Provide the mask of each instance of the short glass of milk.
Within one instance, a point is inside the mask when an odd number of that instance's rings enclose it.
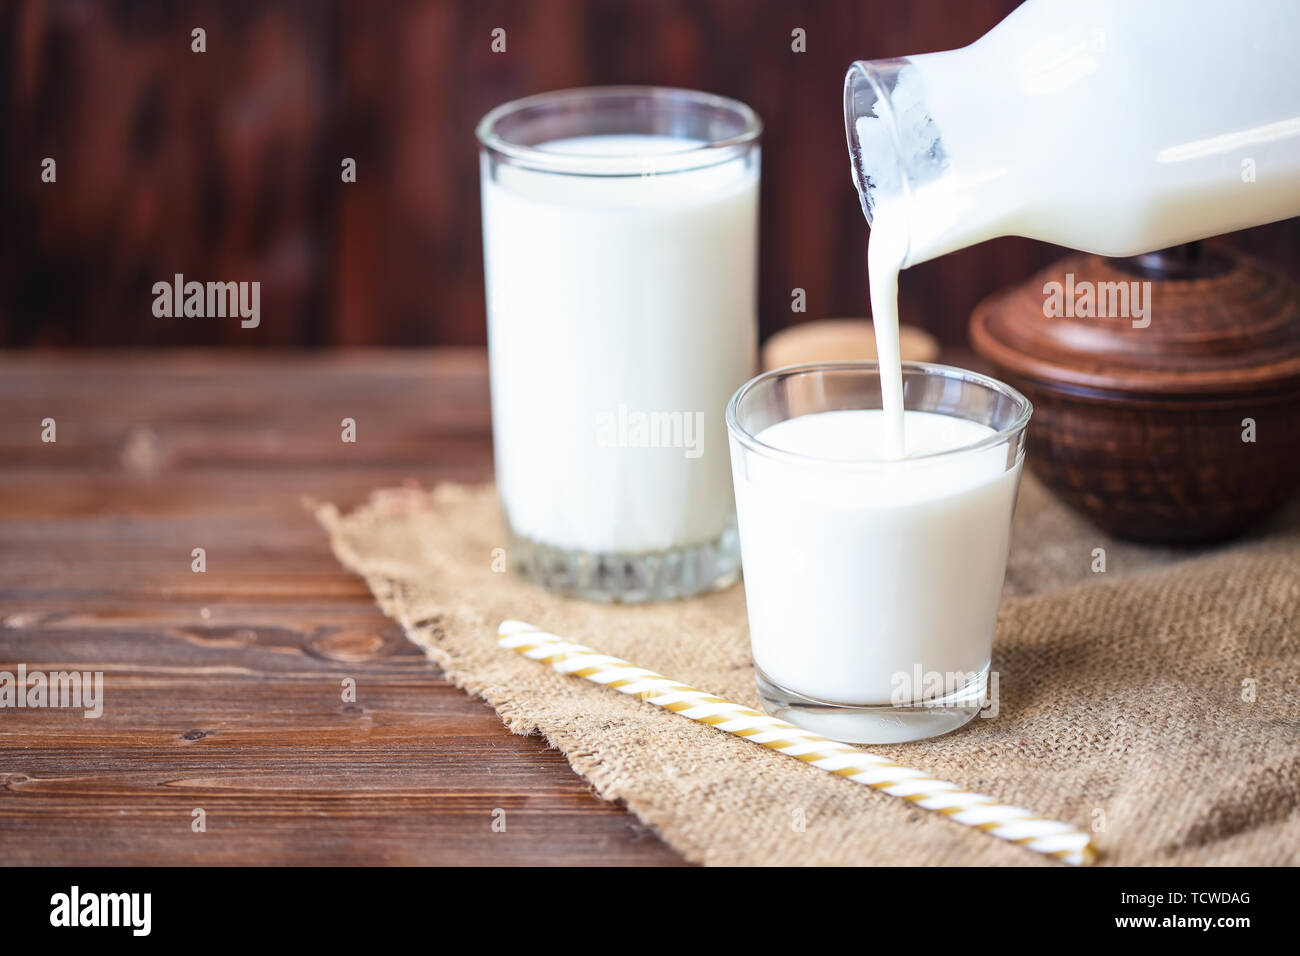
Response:
[[[683,597],[731,585],[740,569],[723,415],[727,399],[756,369],[757,220],[761,122],[751,109],[739,102],[703,93],[652,87],[607,87],[553,92],[508,103],[490,112],[479,125],[482,213],[496,479],[510,538],[509,559],[514,568],[552,591],[593,600],[640,601]]]
[[[739,389],[726,408],[752,649],[760,697],[769,712],[824,736],[855,743],[894,743],[939,735],[963,725],[988,703],[991,651],[1031,406],[1017,390],[984,375],[940,365],[903,362],[905,457],[889,460],[878,366],[874,363],[829,363],[780,369],[758,376]]]

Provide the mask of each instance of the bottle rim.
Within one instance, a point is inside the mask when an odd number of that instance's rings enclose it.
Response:
[[[845,75],[843,96],[846,136],[850,157],[851,174],[868,227],[873,224],[879,183],[873,181],[864,166],[862,145],[858,125],[860,119],[871,117],[884,124],[892,150],[890,156],[899,186],[899,195],[904,206],[910,208],[914,193],[914,183],[903,149],[898,120],[885,75],[895,77],[910,64],[905,58],[874,61],[855,61]],[[911,254],[909,234],[903,264],[909,263]]]

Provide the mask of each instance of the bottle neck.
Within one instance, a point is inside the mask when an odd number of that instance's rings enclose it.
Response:
[[[874,61],[858,61],[852,64],[845,78],[844,91],[845,124],[853,178],[868,225],[874,223],[877,204],[902,202],[911,194],[911,183],[899,123],[892,97],[908,64],[906,58]]]
[[[975,46],[908,58],[855,62],[846,76],[844,90],[846,133],[853,177],[869,226],[886,209],[892,231],[906,234],[903,268],[1003,233],[1013,214],[1006,192],[1008,166],[966,136],[964,140],[948,137],[935,115],[968,114],[981,106],[974,98],[988,91],[959,81],[973,74],[970,58],[978,55]]]

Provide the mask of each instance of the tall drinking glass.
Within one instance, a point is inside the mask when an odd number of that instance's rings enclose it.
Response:
[[[558,91],[505,104],[490,112],[478,126],[496,478],[509,531],[511,564],[550,590],[595,600],[644,601],[692,595],[735,582],[739,558],[722,412],[729,396],[755,370],[757,228],[760,121],[748,106],[706,93],[650,87],[611,87]]]

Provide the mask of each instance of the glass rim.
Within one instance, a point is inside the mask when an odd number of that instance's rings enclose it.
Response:
[[[654,174],[668,174],[710,167],[733,159],[761,137],[764,125],[755,111],[741,101],[715,94],[682,88],[648,85],[611,85],[562,89],[539,93],[505,102],[490,110],[476,126],[475,133],[481,148],[504,157],[514,163],[536,171],[596,176],[644,176],[646,158],[654,160]],[[733,135],[662,153],[610,155],[575,153],[543,149],[514,142],[501,135],[496,127],[501,121],[524,110],[585,100],[598,101],[619,98],[641,99],[649,103],[694,105],[726,111],[737,115],[741,130]]]
[[[1019,413],[1013,422],[976,442],[941,451],[895,459],[878,459],[860,460],[833,458],[788,451],[762,441],[738,423],[738,406],[750,391],[780,376],[832,371],[880,372],[880,362],[867,360],[804,363],[781,367],[760,373],[738,388],[726,405],[725,419],[729,434],[750,450],[767,457],[794,463],[825,465],[842,468],[897,468],[920,462],[926,463],[979,451],[1007,442],[1026,427],[1033,413],[1032,402],[1018,390],[990,376],[974,371],[937,363],[907,361],[901,362],[904,373],[908,371],[971,382],[1004,396],[1017,404]]]

